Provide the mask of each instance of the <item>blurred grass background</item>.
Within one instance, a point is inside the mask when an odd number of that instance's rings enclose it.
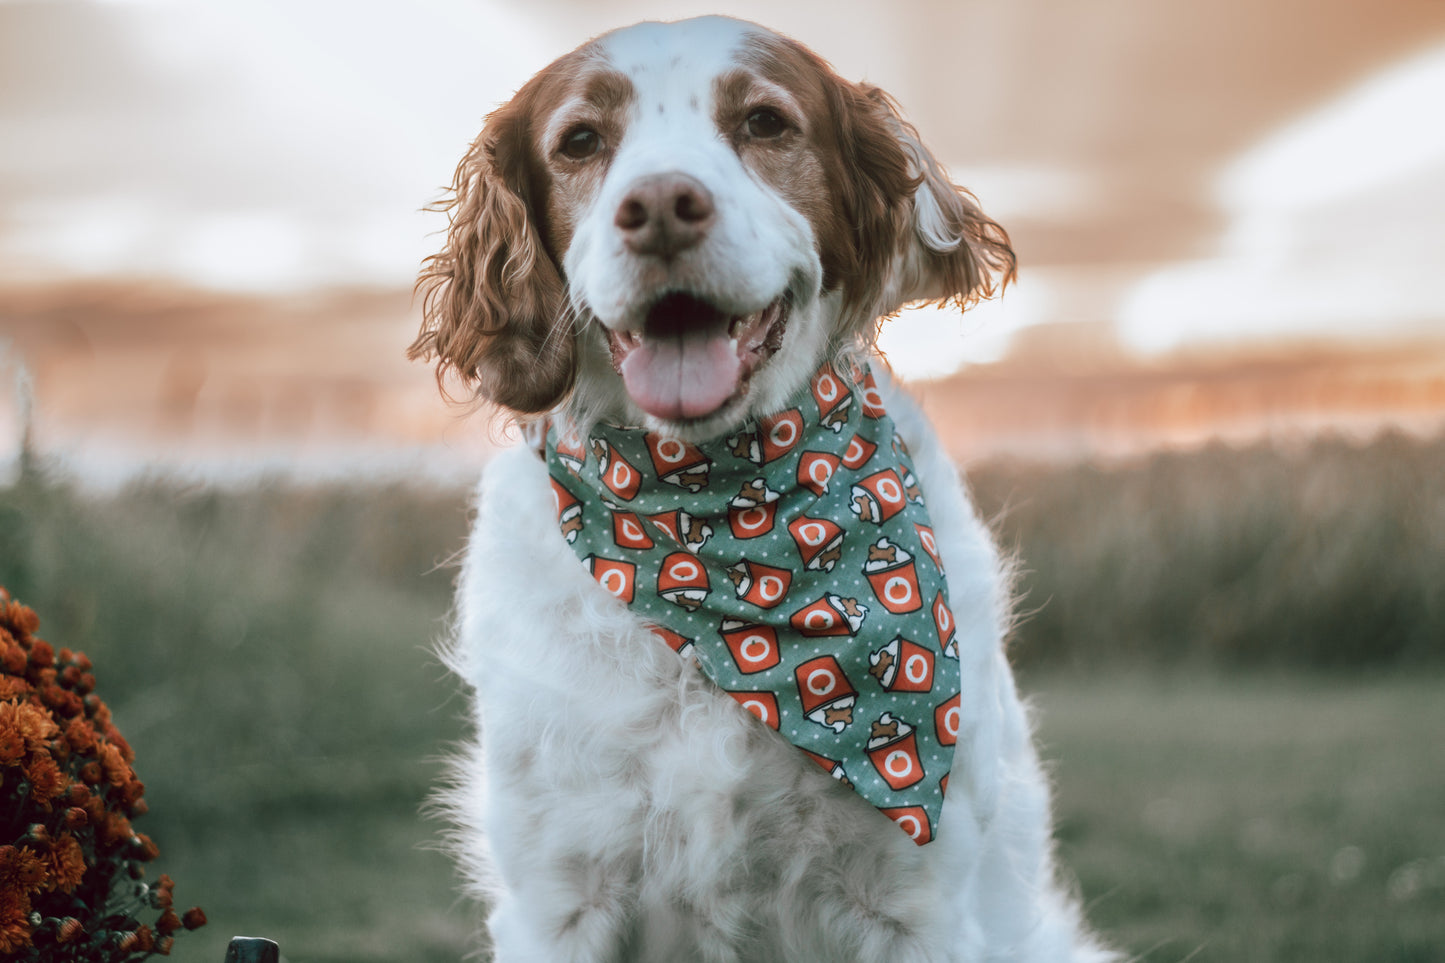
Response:
[[[1445,959],[1445,768],[1439,763],[1445,699],[1445,444],[1387,435],[1366,446],[1325,439],[1306,445],[1159,454],[1115,467],[989,462],[969,471],[981,509],[1022,562],[1023,619],[1011,648],[1025,691],[1036,694],[1044,752],[1056,771],[1060,846],[1098,928],[1142,961],[1423,961]],[[32,469],[0,493],[0,583],[41,614],[41,636],[93,656],[102,694],[136,750],[152,811],[140,827],[157,840],[181,904],[201,903],[212,924],[177,942],[177,959],[219,962],[230,935],[269,935],[292,961],[439,961],[460,959],[479,914],[456,898],[449,860],[430,847],[440,828],[418,817],[448,742],[460,734],[465,701],[429,650],[443,626],[469,511],[466,491],[409,486],[271,484],[230,490],[151,479],[103,496]]]

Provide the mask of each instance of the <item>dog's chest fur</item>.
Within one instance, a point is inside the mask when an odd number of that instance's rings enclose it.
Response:
[[[689,959],[699,946],[718,946],[719,959],[907,959],[913,942],[919,959],[946,959],[982,895],[973,891],[981,846],[995,832],[1001,782],[1017,787],[1043,789],[1020,710],[998,653],[1003,588],[996,554],[921,419],[906,398],[888,397],[929,499],[958,617],[966,719],[939,840],[920,849],[863,801],[751,718],[644,628],[635,614],[600,590],[559,535],[544,465],[526,448],[499,455],[484,479],[460,591],[456,668],[475,689],[482,740],[461,776],[452,814],[473,841],[485,833],[491,853],[473,852],[469,867],[475,886],[495,905],[494,936],[503,940],[509,911],[527,920],[522,928],[585,945],[608,927],[632,950],[620,959]],[[888,946],[863,954],[858,945],[887,935]],[[748,947],[746,957],[727,956],[728,947]]]

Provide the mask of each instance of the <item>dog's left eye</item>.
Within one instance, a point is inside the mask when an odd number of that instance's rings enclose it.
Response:
[[[568,157],[577,160],[583,160],[597,153],[601,147],[601,139],[599,134],[593,129],[586,127],[578,127],[569,132],[563,139],[561,147],[561,152]]]
[[[782,135],[787,128],[787,124],[779,114],[770,108],[758,108],[748,115],[745,126],[749,135],[759,139],[772,139]]]

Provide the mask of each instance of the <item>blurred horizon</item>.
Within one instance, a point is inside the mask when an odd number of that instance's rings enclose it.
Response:
[[[1021,278],[1003,297],[966,313],[911,308],[885,326],[880,344],[898,373],[915,382],[955,457],[1111,458],[1222,439],[1239,443],[1333,431],[1364,439],[1391,427],[1426,436],[1445,427],[1445,128],[1428,120],[1445,95],[1445,6],[1406,0],[1377,3],[1224,0],[1207,6],[1112,0],[1085,8],[1052,0],[907,0],[883,10],[870,5],[539,1],[524,9],[488,0],[342,6],[330,1],[0,0],[0,121],[10,146],[0,157],[0,463],[15,458],[28,416],[36,451],[103,485],[158,466],[224,481],[265,472],[465,476],[484,460],[498,432],[483,416],[464,420],[438,398],[431,371],[402,357],[418,321],[408,288],[445,218],[425,212],[488,112],[544,64],[592,35],[633,21],[719,11],[764,23],[807,42],[846,76],[889,89],[948,168],[1013,235]]]

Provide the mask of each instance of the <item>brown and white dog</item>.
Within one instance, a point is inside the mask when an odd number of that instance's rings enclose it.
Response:
[[[1075,905],[1054,880],[1048,790],[1001,645],[1010,617],[1007,571],[923,417],[885,377],[880,388],[928,500],[956,620],[963,697],[952,779],[936,839],[922,847],[748,714],[644,628],[641,619],[592,580],[564,540],[544,463],[525,445],[500,454],[487,469],[459,589],[451,665],[474,690],[479,737],[458,761],[444,803],[468,882],[489,907],[489,933],[498,961],[1091,961],[1112,959],[1084,933]],[[700,444],[779,409],[825,360],[844,365],[867,357],[878,321],[909,301],[987,297],[1014,272],[1007,234],[950,181],[884,92],[844,81],[804,46],[749,23],[706,17],[672,24],[645,23],[602,36],[546,67],[491,116],[457,170],[445,248],[427,262],[420,282],[426,318],[411,354],[428,357],[523,424],[553,416],[584,432],[596,422],[638,426]]]

